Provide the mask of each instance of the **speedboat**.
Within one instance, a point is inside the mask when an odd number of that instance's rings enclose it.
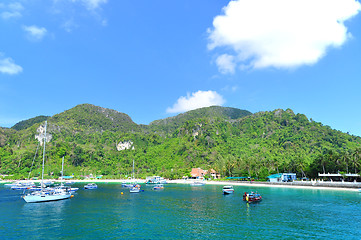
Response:
[[[133,183],[122,183],[121,187],[122,185],[122,187],[131,188],[135,186],[137,184]]]
[[[90,183],[86,185],[85,184],[84,189],[97,189],[97,185],[94,183]]]
[[[198,181],[191,183],[190,186],[203,186],[206,184],[203,182],[198,182],[200,181],[196,182]]]
[[[138,184],[137,184],[131,188],[130,187],[130,191],[129,189],[130,193],[138,193],[142,191],[144,191],[139,188],[142,187]]]
[[[163,184],[158,184],[154,186],[153,189],[155,190],[159,190],[164,189],[164,188]]]
[[[245,192],[243,196],[243,201],[246,201],[248,203],[260,202],[262,200],[262,196],[258,193],[251,192],[249,193]]]
[[[224,186],[222,190],[223,194],[226,195],[234,193],[234,189],[233,186],[227,185],[229,186]]]
[[[57,186],[53,188],[59,191],[68,191],[72,193],[74,193],[78,190],[80,189],[78,188],[64,185],[59,185],[61,186]]]

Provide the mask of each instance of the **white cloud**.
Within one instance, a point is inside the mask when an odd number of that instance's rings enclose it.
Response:
[[[238,90],[238,86],[237,85],[231,86],[227,85],[221,89],[222,91],[231,92],[236,92]]]
[[[44,27],[38,27],[34,25],[30,26],[23,26],[24,31],[26,31],[28,35],[29,39],[36,40],[42,40],[42,38],[46,35],[47,31]]]
[[[233,50],[234,54],[232,61],[228,53],[226,58],[217,63],[221,72],[230,74],[236,61],[241,67],[264,68],[268,67],[287,68],[313,64],[320,60],[326,53],[327,48],[341,46],[351,36],[343,22],[358,14],[361,9],[361,4],[354,0],[293,0],[237,0],[230,2],[223,10],[223,14],[215,17],[213,23],[213,29],[209,29],[209,41],[208,48],[212,50],[222,47]]]
[[[100,7],[101,4],[103,4],[107,3],[108,0],[71,0],[74,2],[78,2],[80,1],[88,10],[92,11]]]
[[[0,53],[0,73],[13,75],[22,72],[22,67],[14,63],[13,59],[9,58],[3,58],[3,54]]]
[[[24,8],[21,3],[17,2],[15,2],[7,5],[3,4],[0,5],[0,9],[4,9],[4,11],[0,13],[1,18],[6,20],[12,18],[18,18],[22,16],[21,11],[23,11]]]
[[[187,94],[187,96],[186,97],[182,96],[178,99],[176,103],[171,108],[167,108],[167,113],[178,113],[193,110],[199,108],[212,106],[217,105],[221,105],[225,103],[225,101],[221,95],[214,91],[198,91],[191,94]]]
[[[73,18],[70,19],[63,23],[61,27],[65,29],[65,31],[70,32],[72,32],[74,29],[79,28],[79,25],[75,23]]]
[[[216,63],[220,72],[224,74],[231,73],[232,75],[235,71],[236,64],[234,60],[234,56],[226,54],[221,54],[223,55],[218,56],[216,60]]]

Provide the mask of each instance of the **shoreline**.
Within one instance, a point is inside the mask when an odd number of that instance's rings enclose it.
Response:
[[[203,181],[207,184],[212,185],[222,185],[245,186],[249,187],[252,186],[262,187],[281,188],[308,189],[333,190],[349,191],[358,192],[361,187],[361,183],[343,182],[334,182],[312,181],[298,181],[286,183],[255,182],[251,182],[227,181],[214,181]],[[75,180],[64,180],[69,181],[76,183],[88,183],[92,182],[97,183],[120,183],[129,182],[129,179],[89,179],[79,180],[73,179]],[[189,184],[195,181],[193,180],[183,180],[167,180],[167,183],[174,184]],[[17,180],[0,180],[0,184],[9,183]],[[60,183],[62,180],[55,180],[47,179],[43,181],[51,181],[55,183]],[[136,179],[133,181],[140,183],[145,183],[145,179]],[[31,180],[36,183],[42,182],[41,180]]]

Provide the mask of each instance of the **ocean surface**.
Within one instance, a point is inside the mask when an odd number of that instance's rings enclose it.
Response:
[[[84,190],[83,185],[77,184],[73,186],[80,188],[74,198],[62,201],[42,203],[26,203],[21,197],[21,191],[11,190],[0,184],[0,239],[182,239],[349,239],[361,239],[361,193],[339,190],[298,189],[283,188],[235,186],[235,193],[231,195],[222,195],[222,185],[209,185],[196,187],[180,184],[166,184],[164,190],[154,191],[151,186],[141,185],[145,192],[129,194],[129,189],[122,188],[120,184],[98,184],[98,190]],[[242,201],[242,194],[246,191],[256,191],[264,197],[261,203],[248,204]]]

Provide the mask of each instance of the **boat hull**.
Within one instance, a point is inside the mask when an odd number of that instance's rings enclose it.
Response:
[[[226,195],[233,194],[234,192],[234,190],[223,190],[223,194]]]
[[[262,196],[260,194],[256,193],[252,193],[248,194],[246,192],[243,196],[243,201],[246,201],[248,203],[256,203],[262,201]]]
[[[53,201],[57,201],[71,198],[72,195],[69,193],[65,194],[56,194],[52,195],[44,194],[40,194],[34,195],[30,194],[23,197],[24,201],[28,203],[46,202]]]
[[[193,182],[195,183],[191,183],[190,186],[204,186],[205,184],[206,183],[198,182]]]

